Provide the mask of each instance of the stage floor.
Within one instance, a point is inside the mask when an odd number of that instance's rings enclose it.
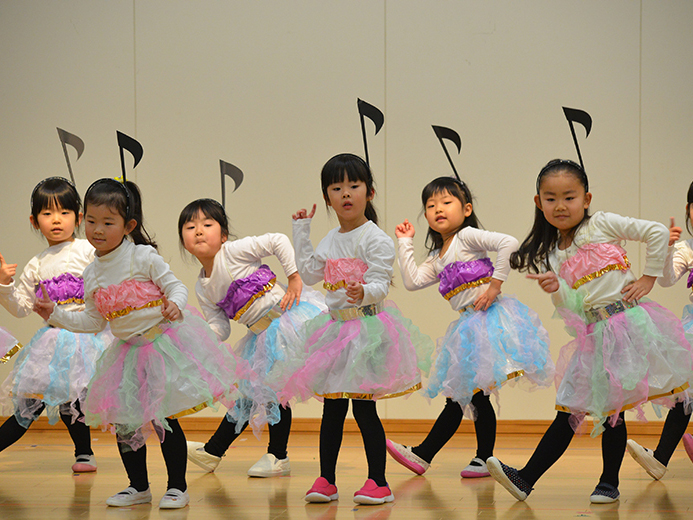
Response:
[[[355,519],[384,520],[412,519],[551,520],[568,518],[621,519],[659,518],[673,520],[693,517],[693,465],[680,446],[669,465],[669,471],[661,481],[654,481],[626,454],[621,473],[621,501],[608,505],[590,505],[589,497],[601,472],[600,440],[577,436],[565,455],[538,483],[535,490],[526,502],[518,502],[490,478],[471,480],[459,478],[459,472],[473,456],[474,436],[457,434],[438,456],[425,476],[415,476],[388,457],[387,476],[395,497],[394,503],[378,506],[360,506],[351,501],[353,494],[366,480],[366,461],[359,434],[346,434],[337,469],[337,483],[341,499],[330,504],[306,504],[302,498],[319,473],[317,434],[292,434],[289,447],[292,469],[291,477],[260,479],[246,478],[246,471],[266,450],[266,437],[259,441],[247,433],[240,437],[214,473],[208,474],[190,463],[187,476],[191,503],[182,510],[158,510],[158,502],[165,491],[166,479],[163,459],[156,443],[148,445],[148,457],[153,503],[125,508],[110,508],[104,504],[107,497],[127,487],[127,479],[111,434],[93,431],[93,447],[100,468],[93,474],[71,474],[72,446],[66,431],[29,431],[18,443],[0,454],[0,519],[5,520],[112,519],[123,520],[156,519],[330,520]],[[504,435],[497,438],[496,455],[510,465],[522,466],[526,461],[540,438]],[[421,435],[397,435],[394,440],[406,444],[421,441]],[[658,438],[649,436],[635,439],[648,447],[653,447]],[[187,433],[188,440],[205,441],[209,433]]]

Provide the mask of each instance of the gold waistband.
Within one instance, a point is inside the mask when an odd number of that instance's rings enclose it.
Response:
[[[576,289],[582,285],[592,280],[602,276],[608,272],[616,270],[622,270],[624,271],[630,269],[631,265],[626,255],[623,256],[625,265],[623,264],[612,264],[605,267],[595,272],[589,274],[579,279],[573,284],[572,288]]]
[[[61,300],[54,302],[59,305],[72,304],[72,303],[77,304],[84,304],[85,302],[83,298],[78,298],[74,297],[66,300]]]
[[[1,358],[0,359],[0,363],[7,363],[12,356],[13,356],[23,348],[23,346],[21,343],[17,343],[14,347],[9,350],[6,355]]]
[[[444,299],[449,300],[458,294],[467,289],[480,286],[481,285],[489,283],[492,277],[486,277],[475,281],[466,283],[458,286],[444,295],[443,294]]]
[[[371,393],[343,392],[334,392],[336,393],[320,394],[317,396],[327,399],[350,399],[373,400],[375,394]],[[419,390],[422,386],[421,381],[415,385],[403,391],[395,393],[378,396],[376,400],[399,397]]]
[[[160,335],[163,334],[164,330],[160,325],[155,325],[140,335],[148,340],[153,342],[155,338]]]
[[[273,320],[281,317],[282,313],[281,309],[277,307],[274,307],[268,311],[268,312],[255,322],[252,325],[248,326],[248,329],[255,334],[258,335],[263,332],[269,327]]]
[[[619,300],[604,307],[590,309],[585,312],[587,323],[590,324],[598,322],[609,318],[614,315],[624,311],[628,309],[636,307],[640,303],[636,300],[629,302],[623,300]]]
[[[147,308],[155,307],[163,305],[163,299],[156,299],[158,300],[151,301],[141,306],[136,307],[128,306],[123,309],[109,313],[103,316],[107,321],[111,321],[116,318],[124,316],[135,310],[141,310]]]
[[[273,288],[276,282],[276,277],[274,277],[265,284],[258,293],[254,294],[244,306],[236,312],[232,319],[238,321],[240,318],[248,309],[254,301],[263,296]]]
[[[334,321],[349,321],[366,317],[375,316],[384,310],[384,305],[382,301],[377,303],[360,307],[354,307],[343,309],[330,310],[330,315]]]
[[[341,280],[334,284],[330,283],[326,281],[323,283],[323,287],[327,290],[331,291],[335,291],[341,288],[346,288],[347,284],[346,280]]]

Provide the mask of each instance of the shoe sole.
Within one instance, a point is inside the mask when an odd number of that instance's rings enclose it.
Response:
[[[463,470],[459,475],[463,478],[480,478],[489,477],[490,475],[489,471],[481,472],[467,471]]]
[[[286,476],[290,475],[291,469],[287,470],[283,470],[278,472],[267,473],[261,472],[254,472],[248,471],[247,474],[249,477],[258,478],[269,478],[273,477]]]
[[[85,464],[79,463],[81,464],[74,464],[71,468],[74,473],[82,473],[95,472],[97,471],[97,467],[92,465]]]
[[[189,500],[187,501],[178,503],[178,502],[173,503],[159,504],[159,509],[181,509],[185,507],[189,504]]]
[[[590,496],[590,502],[593,504],[608,504],[613,503],[619,500],[620,498],[620,494],[618,498],[613,498],[601,495]]]
[[[386,447],[387,451],[393,459],[401,465],[414,473],[418,475],[422,475],[426,472],[426,468],[417,463],[411,461],[400,454],[395,448],[391,446],[390,442],[386,442]]]
[[[523,501],[527,499],[527,494],[518,489],[510,480],[505,473],[500,465],[500,460],[492,458],[487,460],[487,467],[491,476],[511,494],[515,498],[519,501]]]
[[[106,500],[106,504],[110,507],[125,507],[142,504],[151,503],[152,500],[150,496],[148,499],[140,499],[132,501],[128,501],[127,503],[109,503],[108,499]]]
[[[391,494],[381,498],[371,497],[363,495],[358,495],[354,496],[354,502],[359,504],[366,505],[377,505],[385,503],[393,502],[395,497]]]
[[[339,496],[338,493],[331,495],[325,495],[317,492],[313,492],[306,495],[304,499],[310,503],[325,503],[333,501],[338,500]]]
[[[649,458],[645,458],[644,453],[644,448],[633,441],[629,440],[627,442],[627,451],[636,462],[646,471],[649,476],[655,480],[660,480],[666,472],[666,467],[663,472],[657,468],[651,468],[649,464]]]

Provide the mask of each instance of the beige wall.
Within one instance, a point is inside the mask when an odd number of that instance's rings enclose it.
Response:
[[[417,221],[421,187],[432,178],[450,171],[430,124],[454,127],[463,138],[463,151],[453,160],[477,197],[476,209],[485,227],[523,238],[531,224],[534,180],[539,168],[552,157],[576,157],[561,105],[586,109],[595,121],[589,139],[577,128],[594,196],[593,208],[667,222],[670,214],[682,219],[693,156],[693,96],[693,35],[687,22],[693,18],[693,3],[681,1],[333,1],[129,1],[96,2],[68,1],[7,1],[0,3],[0,214],[0,252],[21,267],[46,244],[28,228],[28,201],[32,186],[48,175],[68,175],[55,129],[56,125],[80,136],[87,146],[83,157],[73,167],[81,193],[96,178],[120,174],[115,129],[136,137],[144,145],[145,155],[133,176],[143,190],[146,218],[174,272],[192,289],[198,268],[179,254],[175,227],[180,208],[197,197],[219,197],[219,158],[234,163],[247,175],[241,190],[228,198],[227,208],[238,236],[274,231],[291,234],[290,213],[320,200],[319,169],[331,155],[345,151],[363,153],[355,98],[360,97],[383,109],[387,121],[381,133],[369,140],[383,228],[394,237],[393,227],[404,218]],[[441,335],[455,315],[434,289],[408,294],[397,272],[391,298],[432,338]],[[567,337],[546,295],[516,272],[503,287],[538,311],[550,332],[554,359]],[[500,419],[550,419],[553,415],[554,388],[530,394],[504,387]],[[430,418],[438,415],[442,401],[428,405],[422,397],[379,403],[383,418]],[[0,323],[26,342],[42,322],[35,316],[19,321],[0,308]],[[652,296],[678,315],[688,299],[683,283],[670,290],[655,289]],[[316,243],[336,222],[320,205],[312,234]],[[297,406],[295,417],[320,416],[319,404]],[[642,249],[633,243],[628,247],[636,271],[642,266]],[[423,259],[424,220],[418,220],[416,246]],[[243,327],[234,327],[233,342],[243,335]]]

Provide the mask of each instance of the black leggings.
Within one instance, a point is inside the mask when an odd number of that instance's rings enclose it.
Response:
[[[368,478],[374,480],[378,486],[386,486],[387,482],[385,478],[386,452],[386,438],[382,424],[378,416],[375,401],[365,400],[352,400],[354,417],[360,430],[365,449],[368,466]],[[336,483],[336,465],[342,441],[344,422],[349,407],[349,399],[325,399],[320,432],[320,462],[321,474],[331,485]]]
[[[569,421],[571,414],[559,411],[553,422],[545,433],[526,466],[519,471],[519,475],[532,486],[562,455],[570,444],[574,435],[574,431]],[[608,420],[604,425],[605,429],[601,436],[603,469],[599,482],[609,484],[615,487],[619,486],[619,473],[626,447],[627,437],[627,431],[623,411],[619,416],[616,426],[612,427]]]
[[[73,421],[72,415],[68,413],[60,413],[61,419],[66,426],[75,446],[75,456],[82,455],[92,455],[90,429],[83,421],[84,416],[80,409],[79,402],[74,402],[75,407],[79,412],[79,420]],[[0,451],[4,450],[8,447],[15,443],[26,433],[27,429],[21,426],[14,415],[6,420],[0,427]],[[43,403],[36,413],[33,419],[35,421],[46,407]]]
[[[280,421],[273,425],[269,425],[269,438],[268,453],[270,453],[280,460],[287,458],[287,448],[292,420],[292,415],[291,408],[280,406]],[[230,421],[225,417],[215,432],[204,447],[206,452],[219,457],[223,456],[230,446],[235,440],[248,426],[248,421],[243,424],[239,433],[236,433],[236,423]]]
[[[179,424],[178,420],[170,418],[166,420],[173,431],[165,431],[161,449],[166,465],[168,477],[167,489],[174,488],[184,492],[188,489],[185,476],[187,464],[187,447],[185,435]],[[134,452],[125,444],[118,441],[119,452],[130,482],[130,486],[134,488],[139,492],[144,491],[149,488],[149,484],[146,461],[146,444]]]
[[[674,452],[686,430],[691,417],[690,413],[686,416],[682,402],[678,402],[668,413],[661,435],[659,443],[654,453],[654,457],[663,464],[667,466]]]
[[[429,463],[444,446],[456,432],[463,418],[463,410],[459,404],[447,397],[445,406],[428,435],[419,446],[412,448],[414,453]],[[477,444],[476,457],[484,461],[493,455],[496,435],[496,416],[489,397],[482,392],[477,392],[472,398],[471,403],[475,408],[477,417],[474,422]]]

